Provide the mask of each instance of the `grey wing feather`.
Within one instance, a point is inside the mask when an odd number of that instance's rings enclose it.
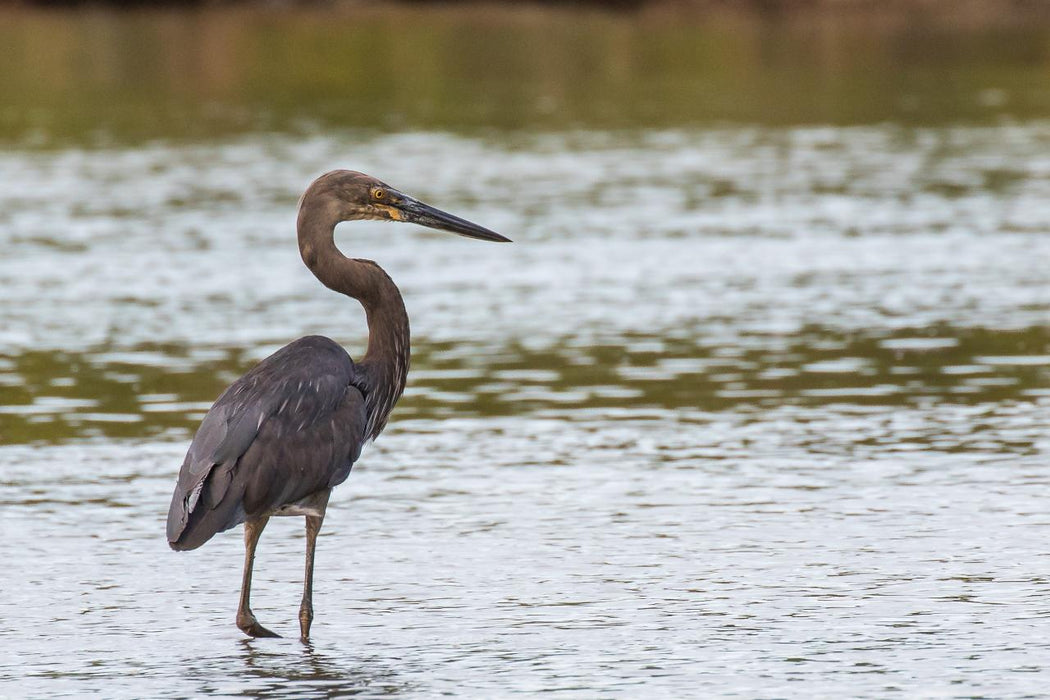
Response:
[[[363,445],[366,425],[364,396],[357,386],[357,368],[341,346],[326,338],[310,336],[284,346],[231,385],[218,399],[206,415],[188,451],[177,482],[168,515],[166,534],[173,549],[194,549],[217,533],[244,521],[246,517],[260,516],[345,480]]]

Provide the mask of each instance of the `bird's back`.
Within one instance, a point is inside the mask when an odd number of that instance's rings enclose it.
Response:
[[[322,336],[307,336],[281,348],[228,387],[207,413],[191,444],[182,467],[168,514],[167,533],[170,546],[178,550],[195,549],[216,533],[231,528],[248,518],[263,516],[344,481],[363,446],[366,426],[365,397],[360,389],[359,370],[341,346]]]

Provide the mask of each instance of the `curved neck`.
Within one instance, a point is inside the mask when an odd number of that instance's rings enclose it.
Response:
[[[305,264],[325,287],[358,300],[364,308],[369,332],[367,352],[357,365],[363,372],[363,380],[368,422],[367,437],[374,439],[382,430],[392,409],[404,390],[410,359],[410,332],[408,316],[398,288],[382,268],[372,261],[348,258],[339,251],[334,241],[334,227],[342,220],[336,207],[304,200],[300,208],[297,228],[300,253]]]

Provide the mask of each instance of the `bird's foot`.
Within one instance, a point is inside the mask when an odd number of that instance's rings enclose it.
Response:
[[[281,636],[260,625],[254,615],[250,613],[245,614],[239,613],[237,617],[237,625],[240,630],[249,636],[257,638],[278,638]]]
[[[309,611],[304,613],[302,610],[300,613],[300,625],[301,633],[300,638],[302,642],[309,642],[310,630],[313,617],[312,610]]]

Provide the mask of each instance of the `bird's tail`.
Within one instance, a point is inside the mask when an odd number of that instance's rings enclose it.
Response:
[[[230,488],[231,476],[229,465],[220,464],[212,467],[203,478],[192,484],[185,484],[181,478],[174,491],[167,518],[167,537],[170,548],[177,551],[193,550],[201,546],[217,533],[231,528],[244,521],[245,515],[242,503],[242,494]]]

